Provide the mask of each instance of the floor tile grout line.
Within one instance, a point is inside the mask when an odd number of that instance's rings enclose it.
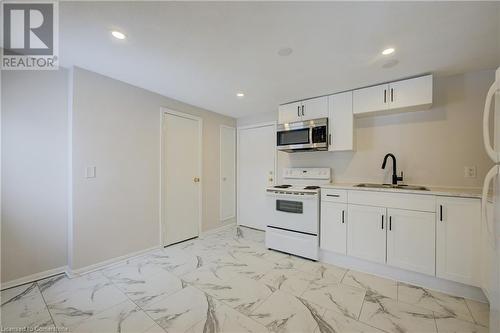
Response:
[[[464,301],[471,317],[474,323],[478,325],[479,325],[479,324],[476,319],[467,301],[468,300],[464,298]]]
[[[363,309],[364,303],[365,305],[365,300],[367,292],[365,289],[365,294],[364,294],[362,303],[358,314],[357,319],[358,321],[361,318],[361,314]]]
[[[108,279],[101,271],[102,270],[97,270],[80,276],[78,277],[82,277],[89,274],[94,274],[98,273],[106,280],[116,288],[118,292],[122,293],[126,297],[128,298],[123,291],[114,285],[113,282]],[[92,313],[89,318],[99,314],[110,309],[115,306],[125,302],[126,301],[122,301],[122,302],[115,303],[100,310],[98,312]],[[43,294],[40,289],[39,289],[46,306],[52,318],[52,313],[51,313],[47,303],[45,301]],[[73,327],[79,324],[85,320],[87,319],[83,319],[73,324],[75,325],[70,325]],[[39,281],[35,282],[38,287],[38,282]],[[76,291],[74,291],[69,294],[72,294]],[[54,320],[54,325],[56,324]],[[89,288],[84,288],[87,289],[91,289]],[[71,280],[71,279],[67,277],[67,278]],[[82,289],[77,289],[80,290]]]
[[[215,298],[218,302],[220,302],[231,309],[235,311],[241,315],[246,317],[251,320],[259,324],[259,325],[267,328],[267,327],[253,318],[246,314],[242,313],[242,312],[237,310],[223,300],[221,300],[214,296],[197,287],[193,285],[191,286],[203,293]],[[274,292],[272,292],[269,296],[264,299],[254,310],[250,312],[250,314],[254,313],[263,303],[269,299]],[[202,321],[203,319],[199,320],[195,325]],[[190,327],[190,328],[194,327],[194,325]]]
[[[45,299],[39,286],[38,281],[32,283],[35,283],[37,288],[40,293],[40,295],[45,305],[45,307],[47,311],[48,312],[54,326],[57,332],[59,332],[59,330],[55,320],[54,319],[52,314]]]
[[[122,292],[129,301],[130,301],[138,308],[149,318],[163,330],[166,332],[168,332],[162,328],[147,312],[133,300],[123,291],[111,280],[110,279],[110,283]],[[149,326],[144,332],[154,326],[154,325]],[[120,304],[122,303],[117,303]],[[181,289],[182,291],[182,288]]]

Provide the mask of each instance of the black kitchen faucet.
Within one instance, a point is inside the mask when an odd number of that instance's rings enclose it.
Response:
[[[398,176],[397,173],[397,165],[395,156],[391,153],[389,153],[385,155],[382,166],[382,169],[385,169],[386,164],[388,157],[391,157],[393,161],[393,166],[392,183],[393,185],[397,185],[397,182],[403,180],[403,172],[401,172],[401,176]]]

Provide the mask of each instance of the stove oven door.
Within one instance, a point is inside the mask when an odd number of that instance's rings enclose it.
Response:
[[[302,195],[298,194],[290,194],[268,193],[268,211],[271,213],[270,218],[267,222],[268,227],[303,233],[305,234],[317,236],[319,227],[319,200],[317,193],[310,193]]]

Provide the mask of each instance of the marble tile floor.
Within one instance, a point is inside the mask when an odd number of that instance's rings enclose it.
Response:
[[[1,291],[1,329],[29,327],[48,332],[70,332],[93,333],[121,332],[140,333],[227,332],[231,333],[248,332],[340,333],[345,332],[440,332],[488,332],[488,305],[395,281],[308,260],[265,249],[263,232],[247,228],[232,226],[173,246],[157,250],[104,269],[71,279],[61,275]]]

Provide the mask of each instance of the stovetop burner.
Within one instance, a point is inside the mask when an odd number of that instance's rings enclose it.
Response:
[[[307,186],[303,188],[306,190],[313,190],[318,189],[321,187],[319,186]]]
[[[288,185],[287,184],[283,185],[277,185],[273,187],[275,188],[288,188],[292,187],[292,185]]]

